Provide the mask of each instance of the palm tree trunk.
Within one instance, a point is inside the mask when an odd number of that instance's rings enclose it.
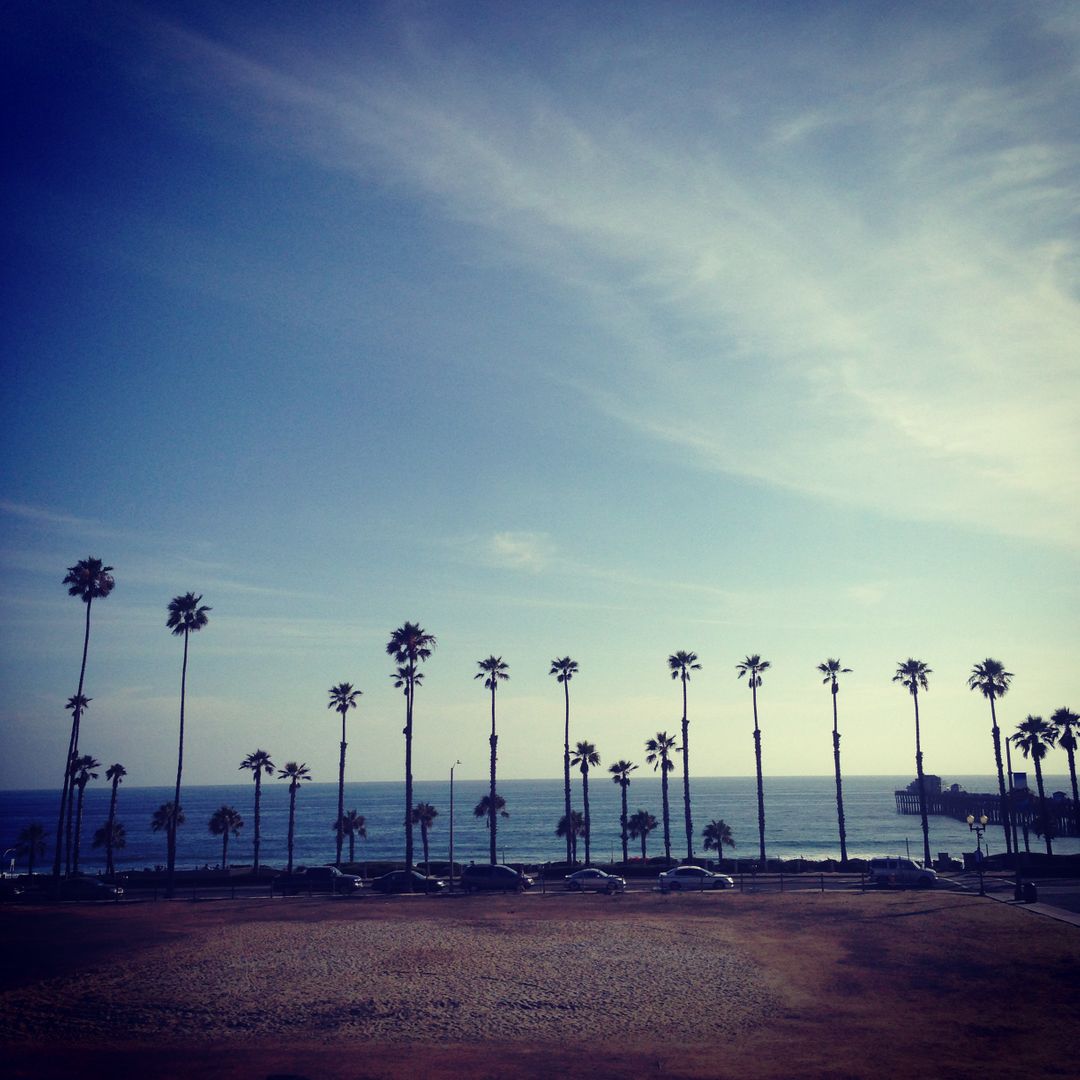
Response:
[[[756,702],[756,683],[752,683],[752,693],[754,720],[754,734],[757,786],[758,819],[759,825],[759,857],[762,864],[766,864],[765,829],[765,823],[761,750],[761,735],[758,722],[758,716]]]
[[[253,870],[257,878],[259,871],[259,866],[261,835],[260,825],[261,801],[261,768],[257,766],[255,770],[255,791],[254,814],[254,847]]]
[[[76,875],[79,871],[79,861],[81,834],[84,802],[85,783],[77,783],[78,789],[76,817],[75,823],[73,857],[73,871]]]
[[[921,739],[917,691],[913,693],[916,734],[916,752],[917,782],[919,797],[921,824],[924,844],[924,865],[929,867],[931,863],[925,784],[923,768],[923,757],[921,749]]]
[[[584,820],[585,864],[587,868],[590,864],[590,851],[591,831],[590,812],[588,790],[588,767],[582,769]]]
[[[667,762],[666,758],[661,760],[662,799],[665,857],[668,863],[671,863],[670,844],[669,801],[668,791]]]
[[[1075,748],[1071,741],[1066,747],[1073,798],[1074,825],[1077,835],[1080,835],[1080,792],[1078,792],[1078,786],[1075,759]],[[1068,731],[1073,739],[1071,725]]]
[[[106,828],[106,874],[110,876],[114,875],[113,854],[113,830],[115,819],[115,812],[117,801],[117,791],[120,777],[116,776],[113,780],[109,811]]]
[[[65,872],[69,875],[72,871],[73,835],[76,795],[75,790],[77,783],[75,776],[75,763],[78,759],[77,750],[73,752],[71,761],[72,769],[72,779],[69,786],[69,796],[67,812],[66,831]],[[77,743],[78,734],[76,730],[75,738]]]
[[[405,762],[405,856],[406,870],[413,869],[414,837],[412,815],[413,780],[412,773],[412,731],[413,715],[414,667],[410,661],[406,688]],[[410,875],[410,891],[412,891],[412,880]]]
[[[230,828],[227,825],[223,834],[223,849],[222,862],[223,870],[228,870],[228,864],[227,853]]]
[[[687,692],[686,671],[682,676],[683,705],[682,728],[682,750],[684,762],[683,780],[684,796],[684,811],[687,846],[687,860],[691,861],[693,857],[693,831],[691,809],[688,739]]]
[[[834,678],[832,685],[832,696],[834,720],[833,740],[836,793],[841,857],[841,868],[846,870],[847,864],[846,837],[846,829],[843,805],[842,786],[842,778],[840,758],[840,736],[838,730],[837,704],[838,684]]]
[[[996,719],[996,712],[993,693],[991,693],[989,699],[992,717],[992,735],[1002,811],[1001,820],[1004,831],[1007,854],[1011,854],[1013,849],[1010,825],[1010,808],[1007,793],[1002,759],[999,728]]]
[[[621,792],[621,819],[620,817],[622,850],[624,870],[628,860],[628,782],[624,780],[620,782]]]
[[[576,861],[576,847],[570,826],[572,821],[570,766],[569,737],[569,699],[568,680],[564,680],[565,708],[564,737],[564,799],[566,820],[568,824],[567,841],[567,862]]]
[[[429,859],[429,848],[428,831],[425,824],[421,821],[421,837],[424,856],[425,876],[430,876]]]
[[[647,832],[642,831],[641,836],[641,841],[642,861],[644,865],[647,861],[646,850]]]
[[[336,859],[335,864],[340,870],[343,835],[344,801],[344,780],[346,749],[346,712],[342,708],[342,736],[340,744],[338,796],[338,812],[336,832]]]
[[[188,660],[189,630],[184,631],[184,653],[183,653],[177,774],[174,797],[172,818],[167,827],[167,879],[166,894],[170,899],[174,893],[174,880],[178,826],[181,808],[180,799],[183,759],[185,710],[186,698],[186,671]]]
[[[495,672],[491,676],[492,683],[491,692],[491,724],[490,749],[489,821],[490,862],[493,866],[497,863],[497,854],[496,831],[497,827],[496,786],[497,739],[496,728],[496,703]]]
[[[349,845],[350,865],[355,864],[355,859],[354,855],[355,849],[355,835],[354,831],[350,830],[349,835]]]
[[[1033,757],[1040,803],[1040,812],[1047,855],[1053,855],[1051,829],[1047,808],[1040,757],[1036,754],[1037,748],[1033,748],[1032,758]]]
[[[290,781],[290,803],[287,842],[287,873],[291,874],[293,869],[294,829],[295,818],[296,784]]]

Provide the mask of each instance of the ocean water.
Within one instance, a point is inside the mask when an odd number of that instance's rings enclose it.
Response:
[[[766,848],[768,857],[820,859],[840,856],[833,777],[765,777]],[[897,814],[893,792],[909,783],[911,776],[853,776],[843,779],[848,855],[923,854],[919,817]],[[499,820],[497,836],[500,860],[537,862],[561,858],[565,846],[553,831],[564,810],[562,779],[501,781],[499,788],[511,816]],[[184,869],[221,863],[221,839],[209,833],[208,820],[221,804],[234,806],[245,819],[244,829],[228,843],[231,866],[252,861],[254,782],[239,785],[185,787],[182,801],[187,823],[179,830],[177,864]],[[704,855],[700,830],[713,818],[723,818],[733,829],[737,857],[755,860],[758,850],[755,777],[692,777],[695,855]],[[367,840],[356,840],[357,861],[402,859],[404,847],[402,782],[346,783],[345,806],[366,816]],[[128,846],[114,855],[119,869],[137,869],[166,863],[166,837],[150,830],[152,811],[172,797],[172,788],[141,788],[120,784],[117,817],[125,826]],[[337,784],[311,782],[298,791],[294,861],[298,864],[325,864],[334,858]],[[53,833],[59,808],[58,791],[4,791],[0,793],[0,843],[11,848],[20,830],[33,821],[44,824],[50,849],[37,866],[51,867]],[[589,777],[593,861],[621,858],[619,789],[605,772]],[[487,825],[472,810],[487,790],[487,781],[456,780],[454,787],[454,844],[456,861],[487,860]],[[288,790],[285,781],[264,780],[261,817],[261,863],[282,868],[287,860]],[[81,868],[91,873],[104,868],[104,851],[91,849],[92,834],[107,819],[110,787],[100,782],[86,788]],[[431,859],[447,859],[450,828],[449,780],[414,782],[414,800],[431,802],[440,813],[430,834]],[[663,855],[661,786],[657,776],[633,776],[629,791],[629,811],[648,809],[661,824],[648,838],[648,855]],[[931,853],[974,851],[974,836],[965,824],[945,817],[930,817]],[[686,855],[681,778],[673,776],[669,790],[672,856]],[[973,792],[995,792],[997,778],[987,775],[943,778]],[[990,827],[985,838],[991,854],[1005,850],[1002,828]],[[1080,838],[1055,839],[1055,853],[1080,853]],[[1047,776],[1046,792],[1069,791],[1067,776]],[[580,776],[574,774],[574,809],[582,809]],[[1042,841],[1031,835],[1031,851],[1043,851]],[[417,861],[423,857],[418,828],[415,848]],[[640,843],[631,842],[631,855],[640,855]]]

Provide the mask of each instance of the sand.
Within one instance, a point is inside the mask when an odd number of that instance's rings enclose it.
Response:
[[[1009,1076],[1075,1076],[1069,1027],[1053,1019],[1077,1014],[1080,932],[986,900],[956,895],[898,893],[874,895],[540,897],[253,901],[5,909],[0,924],[9,965],[0,989],[0,1025],[11,1076],[218,1076],[633,1076],[648,1072],[692,1076],[984,1075],[1009,1059]]]

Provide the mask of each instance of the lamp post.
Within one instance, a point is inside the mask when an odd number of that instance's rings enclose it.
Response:
[[[449,839],[449,878],[450,890],[453,891],[454,883],[454,770],[456,766],[461,764],[460,760],[456,760],[454,764],[450,766],[450,806]]]
[[[975,831],[977,838],[977,849],[976,858],[979,875],[980,885],[979,896],[985,896],[982,844],[983,837],[988,820],[987,816],[983,813],[977,821],[973,815],[969,814],[966,819],[970,831]]]

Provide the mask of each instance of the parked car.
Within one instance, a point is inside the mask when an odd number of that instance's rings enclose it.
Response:
[[[398,870],[389,872],[374,879],[371,884],[373,890],[383,893],[403,893],[407,892],[432,893],[442,892],[447,889],[447,882],[435,876],[426,876],[416,869],[410,872],[403,870]]]
[[[692,865],[682,865],[662,873],[658,876],[658,884],[661,892],[734,888],[735,882],[731,877]]]
[[[0,876],[0,900],[13,900],[22,896],[24,890],[22,886],[15,877],[4,874]]]
[[[566,888],[572,891],[600,891],[610,894],[624,891],[626,887],[626,880],[619,876],[594,868],[586,868],[566,875],[565,880]]]
[[[74,875],[60,881],[59,897],[65,900],[114,900],[123,896],[124,891],[122,887],[110,885],[98,879],[81,875]]]
[[[898,857],[871,858],[869,869],[869,878],[871,883],[882,887],[892,885],[911,885],[918,888],[930,888],[936,885],[938,878],[937,872],[909,858]]]
[[[482,891],[522,892],[534,885],[534,879],[523,873],[509,866],[498,864],[471,864],[463,869],[461,880],[463,889],[468,893]]]
[[[358,876],[343,873],[334,866],[319,866],[315,867],[300,868],[291,874],[283,874],[273,879],[272,890],[293,895],[301,893],[330,893],[338,895],[352,895],[362,888],[362,879]]]

